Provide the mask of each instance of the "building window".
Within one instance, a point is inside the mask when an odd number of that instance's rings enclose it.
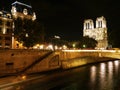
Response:
[[[11,22],[7,21],[7,26],[10,26],[11,24]]]
[[[2,31],[3,34],[6,34],[6,28],[4,27]]]
[[[102,20],[101,22],[101,29],[102,27]]]
[[[5,42],[5,46],[10,46],[10,44],[6,43]]]
[[[0,47],[1,49],[2,45],[0,42]]]
[[[86,29],[90,29],[90,23],[86,23]]]
[[[5,37],[5,40],[10,40],[10,37]]]
[[[101,28],[102,28],[102,21],[98,21],[98,27]]]
[[[10,48],[10,44],[9,43],[5,43],[5,48]]]
[[[2,25],[2,20],[0,20],[0,25]]]
[[[17,11],[15,6],[12,6],[12,10],[11,11],[13,15],[17,15],[16,14]]]
[[[0,11],[0,15],[1,17],[3,13]]]
[[[90,29],[90,23],[86,23],[86,29]]]
[[[98,27],[100,27],[100,22],[98,20]]]
[[[9,14],[6,15],[8,16],[6,17],[11,18],[11,15]]]
[[[0,26],[0,35],[2,32],[2,28]]]
[[[24,15],[27,15],[28,14],[27,9],[24,9],[23,12]]]
[[[0,40],[2,40],[2,36],[0,36]]]
[[[12,62],[8,62],[10,63],[6,63],[6,68],[10,70],[10,69],[14,69],[13,68],[14,63]]]
[[[6,34],[9,34],[10,33],[10,29],[7,29],[6,32]]]

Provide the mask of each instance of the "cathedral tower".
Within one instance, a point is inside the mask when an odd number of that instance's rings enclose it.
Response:
[[[96,20],[96,31],[97,29],[96,35],[96,39],[98,42],[97,48],[102,48],[100,49],[104,48],[103,49],[107,48],[108,44],[107,37],[107,28],[106,19],[102,16],[103,17],[98,17]]]
[[[94,29],[94,24],[92,19],[86,19],[88,20],[84,20],[84,25],[83,36],[86,36],[93,37],[93,33],[92,33]],[[92,31],[91,32],[91,30],[92,30]]]
[[[97,40],[98,44],[96,48],[99,49],[106,49],[108,45],[107,36],[107,30],[106,19],[102,16],[103,17],[98,17],[96,20],[96,26],[94,29],[94,25],[93,20],[90,19],[84,20],[83,35],[84,36],[89,36],[89,37],[94,39]]]

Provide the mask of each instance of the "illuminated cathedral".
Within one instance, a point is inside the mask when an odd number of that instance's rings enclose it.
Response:
[[[84,20],[83,29],[83,36],[87,36],[96,40],[98,43],[96,47],[96,49],[106,49],[108,47],[107,32],[107,27],[106,20],[102,15],[100,18],[99,16],[96,20],[96,23],[94,28],[94,23],[92,19],[88,19]]]

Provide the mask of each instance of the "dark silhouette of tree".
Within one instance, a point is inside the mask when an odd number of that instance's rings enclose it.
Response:
[[[95,39],[91,38],[88,37],[88,36],[84,36],[86,37],[81,38],[80,43],[80,47],[83,48],[89,48],[94,49],[96,47],[97,43],[97,41]]]
[[[51,42],[54,46],[55,45],[60,46],[67,45],[67,41],[61,39],[53,38],[52,37]]]
[[[23,43],[23,46],[28,47],[28,48],[31,47],[37,43],[41,43],[44,42],[44,30],[43,25],[36,21],[35,21],[28,19],[24,19],[18,18],[14,20],[15,27],[14,30],[15,37],[16,37],[18,41]]]
[[[64,40],[60,38],[55,38],[54,36],[49,38],[47,38],[49,39],[45,41],[48,43],[51,43],[53,46],[54,51],[55,50],[55,46],[62,47],[64,45],[68,46],[68,41]]]

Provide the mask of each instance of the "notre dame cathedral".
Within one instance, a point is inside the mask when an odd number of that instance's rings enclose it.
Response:
[[[95,39],[98,43],[96,49],[106,49],[108,45],[107,34],[107,29],[106,20],[102,15],[100,18],[99,16],[96,20],[96,23],[94,28],[94,23],[92,19],[88,19],[84,20],[83,29],[83,36],[89,36],[91,38]]]

